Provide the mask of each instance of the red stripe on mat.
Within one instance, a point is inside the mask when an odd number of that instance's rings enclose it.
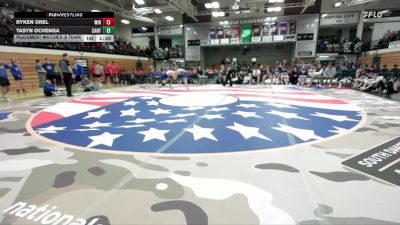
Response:
[[[31,124],[32,127],[39,126],[39,125],[47,123],[53,121],[63,118],[64,118],[62,115],[50,112],[47,112],[44,111],[40,112],[32,119]]]

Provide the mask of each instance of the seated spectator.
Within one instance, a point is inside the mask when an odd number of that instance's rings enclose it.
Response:
[[[269,65],[266,65],[268,66],[262,68],[261,72],[262,80],[262,85],[263,83],[264,85],[266,80],[269,84],[272,83],[273,78],[271,69]]]
[[[330,80],[329,85],[330,83],[330,87],[331,86],[333,82],[333,78],[335,77],[336,73],[336,69],[332,64],[328,64],[328,67],[324,70],[323,75],[324,78],[328,80],[326,81]]]
[[[308,74],[310,78],[310,82],[309,85],[310,87],[313,83],[315,78],[316,80],[317,78],[317,83],[319,83],[321,82],[322,74],[323,76],[323,71],[324,71],[322,66],[320,63],[316,69],[315,66],[311,67],[312,68],[308,70]]]
[[[372,91],[378,88],[378,84],[382,79],[383,78],[379,78],[377,73],[375,73],[372,78],[364,80],[363,85],[360,89],[362,91]]]
[[[365,73],[364,69],[362,68],[361,68],[357,70],[355,74],[354,79],[351,80],[355,81],[353,83],[353,89],[358,89],[362,87],[364,83],[364,81],[368,79],[368,77]],[[376,74],[375,72],[374,74]]]
[[[93,83],[89,78],[85,76],[82,81],[83,90],[84,92],[99,91],[99,85]]]
[[[52,80],[47,79],[45,82],[44,86],[43,87],[43,91],[45,95],[46,96],[50,97],[51,96],[56,95],[58,91],[58,87],[54,84],[50,81]]]

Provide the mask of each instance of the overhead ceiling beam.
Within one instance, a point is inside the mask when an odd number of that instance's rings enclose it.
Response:
[[[111,9],[115,9],[121,12],[125,10],[123,8],[116,5],[107,1],[103,0],[93,0],[96,2],[102,4],[111,8]]]
[[[302,10],[300,14],[302,14],[306,11],[308,7],[313,6],[314,6],[316,0],[305,0],[305,6]]]
[[[190,17],[197,22],[198,22],[198,20],[195,16],[196,12],[196,7],[188,0],[167,0],[168,4],[177,10],[177,11],[185,13]]]

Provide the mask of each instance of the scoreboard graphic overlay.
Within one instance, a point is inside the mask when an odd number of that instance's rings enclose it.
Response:
[[[182,154],[241,152],[257,150],[265,150],[286,147],[291,145],[325,140],[330,137],[351,132],[362,124],[366,117],[360,108],[341,100],[309,91],[288,89],[276,90],[260,90],[241,88],[202,88],[198,87],[187,91],[178,89],[144,90],[135,90],[123,92],[114,92],[85,97],[58,104],[42,111],[33,116],[27,124],[27,128],[31,133],[48,141],[55,142],[81,149],[107,152],[112,151],[120,153],[136,152]]]
[[[114,12],[14,12],[14,41],[17,42],[114,42],[114,26],[115,22],[114,17]]]

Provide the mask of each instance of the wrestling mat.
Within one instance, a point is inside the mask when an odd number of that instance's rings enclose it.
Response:
[[[72,99],[64,97],[45,98],[0,105],[0,224],[181,224],[400,224],[400,216],[397,205],[400,200],[400,103],[347,89],[308,88],[295,86],[245,86],[225,87],[212,85],[192,86],[187,92],[182,86],[158,89],[148,85],[108,90],[96,93],[85,93]]]

